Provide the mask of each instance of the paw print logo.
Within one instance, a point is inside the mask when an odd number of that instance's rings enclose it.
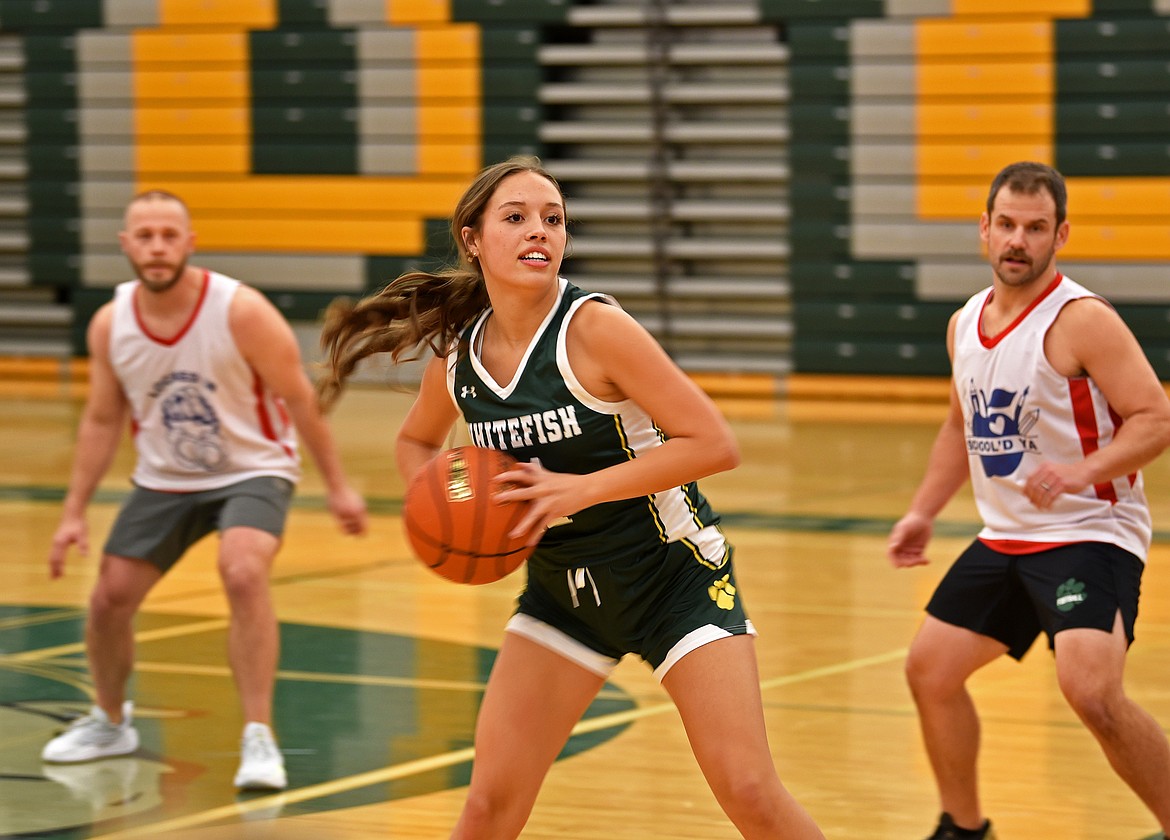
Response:
[[[708,594],[718,607],[725,610],[730,610],[734,607],[736,587],[729,582],[730,572],[714,582],[708,589]]]
[[[1071,577],[1056,589],[1056,608],[1063,612],[1069,612],[1076,606],[1086,600],[1085,584]]]

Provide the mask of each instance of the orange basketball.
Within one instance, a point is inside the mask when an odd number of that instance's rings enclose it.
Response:
[[[530,556],[534,547],[507,535],[519,521],[527,508],[528,502],[500,503],[493,498],[491,480],[515,464],[515,459],[501,451],[464,445],[442,452],[415,475],[406,492],[403,505],[403,520],[406,534],[417,557],[436,573],[455,582],[478,585],[497,581],[516,569]]]

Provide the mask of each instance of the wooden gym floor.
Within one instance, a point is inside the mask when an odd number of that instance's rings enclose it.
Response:
[[[124,447],[91,508],[92,556],[72,557],[66,579],[49,582],[44,561],[67,478],[83,389],[75,374],[0,384],[0,528],[5,536],[4,593],[0,597],[0,835],[70,838],[443,838],[457,816],[467,779],[476,704],[523,572],[488,587],[463,587],[441,580],[408,556],[398,516],[402,487],[393,467],[392,440],[410,396],[378,387],[347,394],[333,419],[347,465],[373,510],[371,534],[359,540],[340,537],[322,506],[321,484],[311,467],[302,485],[273,581],[284,638],[276,715],[292,783],[284,794],[237,797],[230,784],[241,721],[224,659],[225,605],[215,573],[213,538],[198,546],[148,599],[138,626],[138,665],[133,688],[144,745],[136,756],[70,768],[43,768],[40,745],[91,696],[81,646],[84,610],[102,540],[126,488],[131,454]],[[702,482],[736,546],[742,594],[761,635],[757,644],[772,747],[783,778],[832,839],[921,840],[936,819],[936,799],[900,668],[932,585],[975,530],[975,509],[965,494],[943,511],[929,568],[894,572],[883,557],[887,530],[910,499],[942,413],[945,384],[857,380],[842,399],[840,380],[794,380],[790,399],[717,388],[746,456],[740,469]],[[524,837],[536,840],[735,838],[703,781],[668,699],[641,662],[624,661],[547,778]],[[984,720],[981,774],[986,805],[1002,840],[1140,840],[1158,827],[1109,766],[1058,694],[1050,654],[1039,642],[1022,664],[993,663],[972,684]],[[1157,530],[1127,682],[1130,693],[1163,723],[1170,723],[1170,457],[1145,471]]]

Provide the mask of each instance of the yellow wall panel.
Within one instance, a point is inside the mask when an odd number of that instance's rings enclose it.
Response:
[[[194,69],[206,64],[238,64],[241,69],[247,68],[248,59],[248,38],[242,31],[222,32],[170,32],[155,30],[138,30],[133,35],[133,57],[136,67],[141,68],[147,64],[182,64]]]
[[[446,22],[450,20],[450,0],[385,0],[387,22],[393,25],[405,25],[421,23],[429,23]]]
[[[976,56],[1011,56],[1017,58],[1028,56],[1052,57],[1052,24],[1046,21],[1003,22],[995,21],[920,20],[915,25],[916,50],[919,61]]]
[[[151,179],[188,173],[243,174],[250,170],[250,144],[227,143],[215,144],[148,143],[140,140],[137,149],[137,174],[140,179]]]
[[[418,158],[419,173],[425,175],[463,172],[468,175],[474,174],[483,164],[480,143],[472,143],[457,145],[427,143],[419,145]]]
[[[162,26],[185,25],[240,26],[248,28],[273,28],[278,21],[277,6],[278,0],[159,0],[160,22]]]
[[[917,213],[920,218],[938,221],[947,220],[975,221],[985,209],[988,186],[988,177],[982,177],[978,183],[973,182],[967,185],[945,184],[917,184]]]
[[[455,97],[474,97],[479,93],[480,77],[478,67],[469,65],[464,67],[428,67],[420,66],[417,70],[417,95],[420,99],[431,98],[445,100]]]
[[[978,144],[918,144],[917,163],[920,185],[930,179],[963,176],[978,176],[986,179],[1009,163],[1021,160],[1034,160],[1047,163],[1053,159],[1053,150],[1050,144],[1016,143],[996,143]]]
[[[1000,15],[1014,17],[1025,15],[1032,15],[1050,17],[1086,17],[1092,15],[1092,4],[1090,0],[952,0],[952,10],[955,15],[991,16]]]
[[[419,254],[425,251],[423,225],[416,220],[388,219],[368,220],[334,219],[318,216],[296,219],[268,219],[251,216],[234,218],[199,217],[192,208],[197,221],[197,243],[201,250],[337,253],[390,253]]]
[[[461,59],[478,63],[480,59],[480,27],[474,24],[454,24],[456,25],[417,30],[415,34],[415,44],[419,61]]]
[[[955,100],[984,98],[990,100],[1010,96],[1013,102],[1042,102],[1051,100],[1054,93],[1053,69],[1050,62],[1003,62],[989,63],[919,63],[917,70],[916,84],[918,97],[944,97]]]
[[[389,217],[447,217],[468,183],[463,174],[423,179],[410,180],[393,178],[337,176],[249,176],[245,178],[209,176],[182,186],[182,195],[193,208],[200,208],[207,216],[225,211],[260,212],[277,208],[289,214],[377,214]]]
[[[177,100],[190,103],[223,100],[250,103],[250,82],[248,73],[242,70],[218,70],[214,71],[139,71],[134,74],[134,89],[136,100],[141,104],[146,100]]]
[[[456,136],[465,136],[478,139],[481,128],[481,111],[478,107],[464,106],[424,105],[418,108],[417,119],[418,134],[425,137]]]
[[[1046,141],[1054,132],[1054,110],[1051,102],[1033,104],[1019,103],[972,103],[968,104],[920,103],[916,109],[916,130],[919,138],[928,142],[932,139],[962,137],[969,139],[979,137],[994,137],[1008,139],[1028,139]]]
[[[1070,210],[1070,239],[1058,257],[1066,262],[1077,259],[1115,262],[1170,261],[1170,226],[1162,224],[1142,224],[1100,225],[1078,222]]]
[[[239,142],[249,143],[251,136],[251,124],[249,111],[245,104],[238,106],[227,106],[194,108],[182,107],[143,107],[136,109],[135,116],[136,135],[143,141],[197,136],[217,138],[232,138]]]
[[[1070,213],[1075,219],[1097,216],[1112,217],[1136,217],[1142,219],[1149,219],[1160,216],[1170,220],[1170,178],[1160,177],[1099,178],[1071,177],[1067,179]]]

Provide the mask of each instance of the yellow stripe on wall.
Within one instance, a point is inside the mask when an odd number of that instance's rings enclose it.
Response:
[[[445,145],[430,143],[418,146],[418,169],[420,175],[432,175],[462,172],[469,177],[480,169],[481,149],[479,144]],[[449,215],[452,206],[442,215]]]
[[[952,0],[952,10],[954,15],[977,16],[1004,15],[1008,16],[1035,15],[1049,17],[1086,17],[1092,14],[1092,3],[1088,0]]]
[[[917,204],[917,214],[920,219],[941,221],[946,220],[972,221],[978,218],[985,209],[989,182],[986,172],[981,172],[978,177],[971,176],[972,183],[965,185],[956,185],[953,181],[940,184],[919,183],[916,190]]]
[[[962,176],[981,176],[989,183],[992,175],[1008,164],[1019,160],[1051,161],[1051,144],[996,142],[979,144],[959,144],[919,143],[917,151],[918,181],[920,185],[934,179],[945,183],[947,179]]]
[[[385,0],[386,20],[390,25],[411,25],[423,23],[450,22],[451,17],[450,4],[449,0]]]
[[[136,161],[138,178],[154,180],[190,174],[243,175],[251,171],[250,149],[248,143],[189,144],[148,141],[140,137],[137,147]],[[194,215],[197,215],[195,205],[188,201]]]
[[[140,142],[168,141],[177,138],[203,137],[221,139],[229,138],[237,144],[248,141],[251,136],[251,125],[247,114],[240,107],[224,106],[206,107],[138,107],[135,116],[135,129]]]
[[[1165,261],[1170,259],[1170,226],[1163,224],[1138,224],[1102,225],[1080,222],[1073,218],[1070,228],[1070,238],[1060,255],[1063,260],[1078,259],[1114,262],[1130,262]]]
[[[1147,223],[1158,220],[1170,227],[1170,178],[1152,177],[1106,178],[1071,177],[1066,179],[1069,195],[1069,209],[1077,236],[1085,224],[1108,220],[1139,220]],[[970,220],[984,211],[990,178],[985,173],[963,177],[956,176],[945,182],[918,184],[918,208],[920,217],[941,220]]]
[[[136,68],[140,69],[153,64],[164,65],[178,65],[188,69],[201,67],[207,64],[223,63],[246,68],[248,39],[245,32],[238,30],[219,32],[183,31],[175,32],[153,29],[141,29],[136,31],[133,40],[133,56]]]
[[[387,253],[420,254],[425,251],[423,227],[414,219],[394,219],[360,220],[331,218],[325,214],[299,219],[258,218],[251,216],[228,219],[204,214],[195,216],[193,223],[199,247],[204,250],[249,252],[256,251],[327,253]]]
[[[190,138],[202,138],[215,142],[248,142],[251,135],[250,116],[241,108],[224,104],[214,104],[203,107],[192,107],[190,103],[172,107],[162,104],[141,107],[136,110],[135,131],[142,142],[172,142],[177,139]],[[463,142],[476,144],[481,136],[480,109],[470,104],[461,106],[419,104],[414,135],[425,144]],[[402,142],[408,142],[408,136],[404,133],[401,137]]]
[[[277,208],[286,213],[364,214],[384,214],[391,217],[444,217],[449,215],[467,183],[466,175],[446,173],[435,178],[406,180],[401,178],[337,176],[248,176],[244,178],[201,178],[182,185],[183,196],[190,204],[207,208],[212,214],[227,210],[254,213]]]
[[[467,91],[479,85],[480,74],[478,68],[469,66],[462,67],[442,66],[426,66],[420,65],[416,71],[417,82],[416,93],[418,100],[452,98],[450,97],[465,98]]]
[[[225,101],[246,103],[250,101],[250,89],[249,76],[245,69],[235,70],[202,70],[193,72],[188,70],[145,70],[134,73],[135,97],[139,103],[146,101],[155,102],[170,100],[186,103],[193,103],[201,101],[220,102]]]
[[[444,136],[466,136],[478,142],[482,135],[482,109],[477,105],[470,102],[465,105],[427,105],[419,107],[417,113],[417,124],[420,135],[437,137]]]
[[[932,97],[944,98],[949,101],[965,98],[972,102],[991,101],[1002,98],[1007,90],[1015,101],[1036,104],[1052,100],[1054,93],[1053,67],[1051,62],[974,60],[958,63],[919,63],[916,76],[916,89],[919,102]]]
[[[1077,218],[1096,216],[1113,217],[1131,216],[1149,220],[1159,216],[1165,217],[1170,226],[1170,178],[1162,177],[1098,178],[1081,177],[1068,179],[1070,209],[1075,208]]]
[[[481,58],[480,49],[480,30],[477,25],[464,23],[435,28],[421,28],[415,31],[415,43],[416,53],[420,62],[455,60],[466,62],[479,66]]]
[[[949,61],[974,57],[1000,56],[1017,60],[1027,57],[1051,58],[1052,27],[1049,21],[1041,19],[1026,21],[1001,21],[991,20],[967,21],[948,19],[921,19],[916,22],[915,37],[917,58],[920,64],[938,60]],[[1006,91],[994,91],[999,97],[1011,93]]]
[[[278,19],[277,0],[159,0],[160,25],[165,26],[209,25],[223,27],[227,26],[247,28],[266,29],[276,26]]]
[[[1037,103],[992,103],[974,102],[959,104],[932,102],[919,102],[916,108],[916,133],[920,143],[957,138],[991,137],[1025,139],[1044,144],[1054,133],[1054,108],[1051,102]]]

